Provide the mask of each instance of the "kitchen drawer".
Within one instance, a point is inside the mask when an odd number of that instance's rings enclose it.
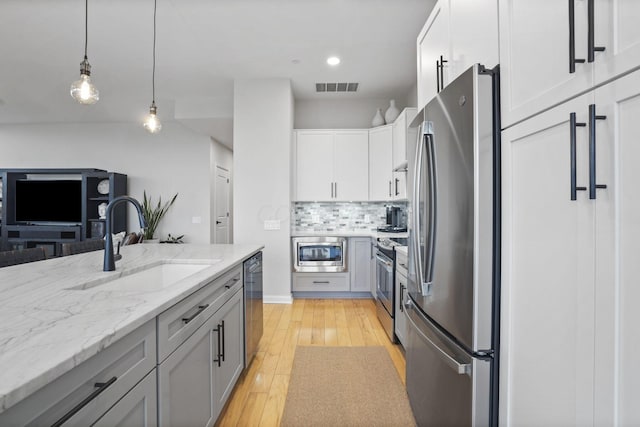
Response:
[[[158,361],[161,362],[191,335],[232,296],[238,289],[242,288],[242,266],[237,266],[165,311],[158,316]]]
[[[156,367],[156,334],[155,319],[150,321],[103,350],[0,415],[0,426],[48,426],[60,424],[66,426],[86,426],[91,425],[106,412],[147,374]]]
[[[300,273],[294,273],[293,278],[293,292],[304,292],[331,292],[350,291],[349,273],[328,273],[322,274]]]

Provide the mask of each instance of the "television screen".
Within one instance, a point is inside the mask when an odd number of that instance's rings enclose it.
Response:
[[[80,180],[17,180],[16,184],[15,199],[16,213],[16,222],[23,223],[81,223],[82,209],[82,193]]]

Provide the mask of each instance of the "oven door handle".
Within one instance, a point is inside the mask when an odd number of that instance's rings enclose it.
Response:
[[[390,269],[394,268],[393,267],[393,263],[390,261],[377,254],[376,257],[377,261],[383,264]]]

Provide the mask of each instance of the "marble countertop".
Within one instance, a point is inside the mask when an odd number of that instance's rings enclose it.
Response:
[[[116,272],[102,272],[103,251],[93,252],[2,268],[0,274],[0,413],[7,409],[145,323],[207,283],[263,248],[259,244],[207,245],[177,244],[140,244],[122,247],[123,258],[116,263]],[[110,289],[107,283],[82,290],[69,290],[90,283],[104,282],[163,262],[211,264],[202,270],[166,288],[151,289]]]

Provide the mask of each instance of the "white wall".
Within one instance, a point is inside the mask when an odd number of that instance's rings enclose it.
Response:
[[[229,148],[212,138],[211,139],[211,148],[210,152],[211,156],[210,165],[210,232],[210,242],[215,242],[215,219],[216,211],[215,207],[216,197],[216,167],[219,166],[229,171],[230,178],[229,201],[230,205],[229,236],[229,243],[233,243],[233,189],[234,185],[233,170],[233,153]]]
[[[291,302],[290,213],[290,157],[293,123],[293,99],[290,81],[286,79],[260,79],[256,80],[236,80],[234,86],[234,175],[235,179],[234,198],[234,242],[239,243],[264,243],[264,302]],[[264,220],[280,220],[280,230],[264,230]]]
[[[99,168],[128,175],[128,193],[141,201],[144,189],[156,202],[159,195],[165,201],[178,192],[178,197],[159,226],[156,237],[166,238],[168,232],[174,235],[185,234],[185,242],[210,243],[210,185],[209,174],[211,141],[208,137],[197,134],[174,122],[164,122],[162,131],[155,135],[148,134],[139,123],[93,123],[4,125],[0,126],[0,168]],[[138,224],[133,209],[129,208],[129,230],[138,231]],[[201,224],[192,224],[192,217],[201,217]]]
[[[377,109],[381,108],[383,116],[389,105],[389,99],[350,99],[337,95],[337,99],[315,100],[297,100],[295,104],[295,112],[294,129],[317,129],[370,128]],[[396,105],[401,111],[405,106],[404,95],[396,100]]]
[[[417,107],[417,82],[413,84],[413,85],[407,93],[405,97],[405,101],[406,107]]]

